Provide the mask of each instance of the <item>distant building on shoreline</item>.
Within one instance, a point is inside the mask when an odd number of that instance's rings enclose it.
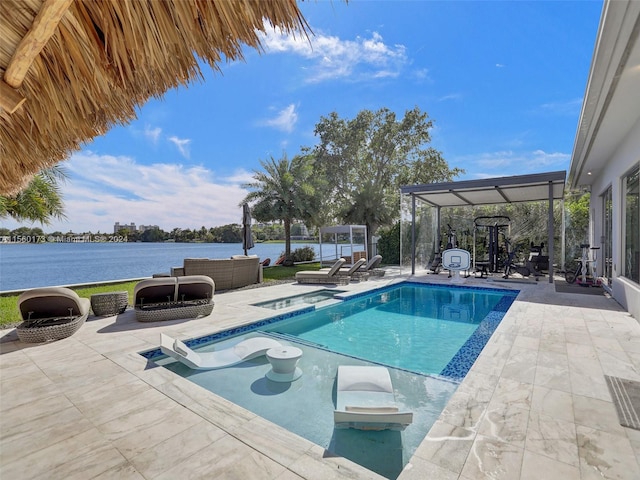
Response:
[[[117,221],[114,225],[114,234],[119,234],[122,230],[126,230],[130,232],[131,233],[135,233],[136,231],[136,226],[133,222],[128,225],[122,225],[118,222]]]

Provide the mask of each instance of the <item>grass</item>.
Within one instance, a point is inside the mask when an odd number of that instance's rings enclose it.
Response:
[[[320,268],[320,263],[311,263],[309,264],[297,265],[290,267],[281,266],[264,268],[263,273],[263,279],[266,284],[272,281],[295,279],[295,273],[302,270],[316,270]],[[16,325],[21,322],[21,316],[17,305],[18,295],[12,295],[10,296],[0,296],[0,328],[7,328]],[[129,305],[133,305],[133,290],[138,281],[98,285],[90,287],[72,288],[77,292],[80,297],[89,298],[94,294],[101,293],[127,290],[129,298]]]

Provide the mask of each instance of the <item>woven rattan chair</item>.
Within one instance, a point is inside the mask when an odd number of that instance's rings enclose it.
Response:
[[[72,290],[62,287],[49,287],[29,290],[21,294],[18,299],[18,305],[23,321],[16,329],[19,339],[24,342],[38,343],[62,339],[73,335],[87,319],[90,309],[90,300],[86,298],[81,298]]]
[[[143,280],[134,286],[134,308],[137,321],[146,322],[165,321],[169,320],[195,318],[209,315],[214,307],[213,297],[215,285],[212,279],[203,275],[192,275],[194,276],[155,278]]]

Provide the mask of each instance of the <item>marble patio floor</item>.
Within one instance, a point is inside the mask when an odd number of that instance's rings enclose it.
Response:
[[[329,455],[323,449],[147,361],[138,352],[157,347],[160,331],[185,340],[272,316],[272,312],[248,304],[314,290],[319,286],[289,284],[217,294],[214,312],[206,318],[145,324],[136,322],[131,308],[119,316],[91,317],[73,337],[45,344],[20,343],[13,329],[0,331],[0,479],[103,479],[226,478],[287,480],[372,479],[381,477],[345,459]],[[640,381],[640,324],[611,299],[604,296],[557,293],[549,282],[511,283],[469,278],[466,284],[520,289],[519,295],[491,339],[400,476],[398,480],[436,479],[575,480],[640,478],[640,432],[620,426],[603,375],[610,375]],[[409,277],[390,270],[387,276],[339,288],[360,292]],[[409,278],[417,281],[448,282],[446,275],[419,274]]]

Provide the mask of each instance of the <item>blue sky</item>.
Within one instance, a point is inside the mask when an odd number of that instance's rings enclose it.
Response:
[[[221,63],[219,73],[203,65],[203,80],[169,92],[139,108],[137,120],[114,129],[88,143],[63,164],[70,176],[63,188],[67,219],[45,226],[44,230],[111,232],[114,223],[157,224],[163,229],[208,227],[240,222],[241,209],[238,205],[247,192],[240,187],[260,166],[259,161],[287,153],[290,158],[318,142],[312,131],[321,117],[335,110],[341,118],[352,118],[362,109],[390,108],[401,118],[405,111],[417,106],[434,120],[431,145],[442,152],[449,165],[467,170],[460,180],[568,169],[602,6],[602,1],[366,1],[352,0],[347,4],[337,0],[301,2],[300,7],[314,34],[308,39],[283,35],[270,27],[263,40],[264,52],[246,48],[244,62]],[[14,228],[19,224],[4,220],[3,226]]]

